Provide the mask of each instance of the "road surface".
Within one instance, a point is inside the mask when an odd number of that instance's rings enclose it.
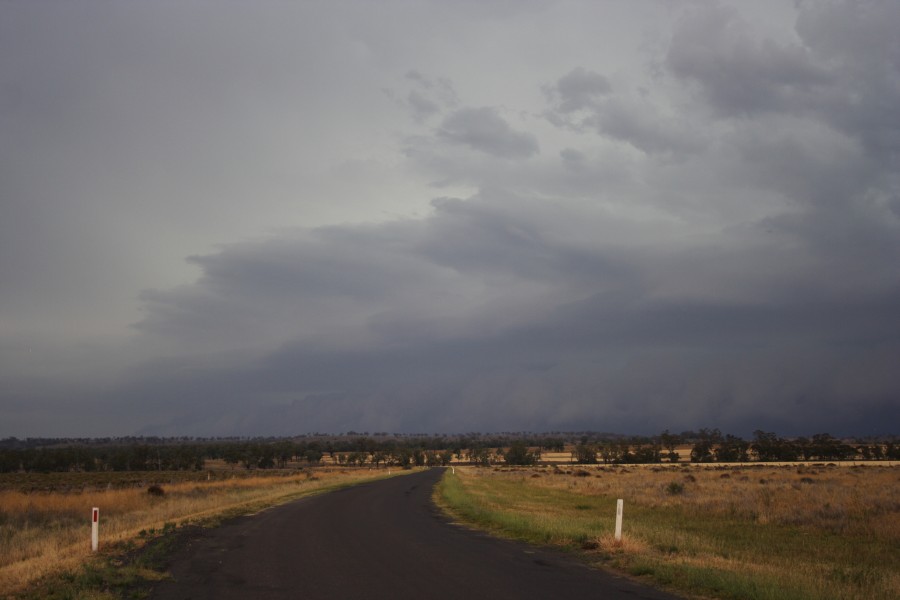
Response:
[[[247,599],[276,600],[298,599],[373,600],[513,600],[569,598],[615,600],[677,600],[672,596],[588,567],[564,554],[494,537],[449,522],[430,501],[433,487],[444,472],[440,468],[373,482],[301,500],[228,522],[219,528],[204,530],[175,554],[171,567],[172,579],[158,584],[151,597],[156,600]]]

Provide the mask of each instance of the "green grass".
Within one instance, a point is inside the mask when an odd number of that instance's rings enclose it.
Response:
[[[900,597],[897,587],[900,549],[885,538],[857,535],[838,535],[828,531],[772,524],[760,524],[745,519],[697,514],[678,506],[642,506],[635,502],[625,503],[625,541],[617,545],[612,538],[616,498],[582,494],[576,489],[560,489],[533,484],[526,476],[494,475],[482,472],[481,476],[446,474],[436,490],[435,499],[456,518],[498,534],[537,544],[550,544],[584,554],[587,559],[685,594],[736,600],[890,600]]]

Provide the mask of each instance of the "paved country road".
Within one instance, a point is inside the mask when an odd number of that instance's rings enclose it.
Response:
[[[238,518],[216,529],[204,530],[174,556],[171,571],[174,579],[160,583],[151,596],[155,600],[246,599],[424,600],[533,599],[675,600],[675,597],[590,568],[563,554],[489,536],[449,522],[430,501],[433,487],[444,473],[440,468],[365,484],[275,507],[254,516]]]

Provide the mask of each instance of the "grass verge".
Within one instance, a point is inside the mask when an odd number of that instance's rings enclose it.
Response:
[[[455,474],[447,473],[436,489],[435,500],[457,519],[494,533],[541,545],[552,545],[576,552],[594,564],[612,568],[685,595],[739,600],[887,600],[900,597],[900,535],[900,503],[896,502],[900,469],[876,469],[854,472],[797,473],[796,468],[748,475],[742,472],[696,469],[577,469],[570,471],[543,469],[501,470],[457,468]],[[616,498],[625,498],[625,533],[621,542],[613,539]]]

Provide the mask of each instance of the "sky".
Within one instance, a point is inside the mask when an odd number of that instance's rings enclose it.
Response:
[[[898,1],[578,1],[153,1],[0,1],[0,437],[292,435],[313,432],[605,431],[640,435],[712,426],[744,436],[759,428],[785,435],[872,435],[900,433],[900,51]]]

